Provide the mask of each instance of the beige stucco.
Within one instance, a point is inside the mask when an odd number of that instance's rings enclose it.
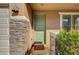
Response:
[[[16,16],[16,15],[15,15],[13,14],[12,10],[17,6],[19,9],[19,14],[18,12],[17,16],[22,16],[23,14],[24,16],[24,12],[25,6],[24,8],[25,4],[21,3],[13,3],[9,4],[10,6],[10,10],[11,14],[10,12],[11,16],[12,16],[12,15]]]
[[[60,29],[60,16],[58,12],[52,12],[54,11],[50,12],[49,11],[47,12],[35,12],[35,14],[45,14],[46,16],[46,29]]]
[[[8,5],[10,5],[10,14],[13,15],[12,9],[13,10],[16,6],[19,10],[19,13],[16,15],[13,16],[23,16],[23,15],[30,19],[32,19],[32,12],[31,8],[28,4],[22,3],[12,3]]]

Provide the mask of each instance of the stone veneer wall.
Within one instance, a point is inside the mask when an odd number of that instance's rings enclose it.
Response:
[[[55,40],[56,42],[56,37],[57,33],[52,32],[54,33],[52,33],[51,31],[50,36],[50,53],[51,55],[55,55],[56,53],[55,49],[56,49],[55,45],[56,47]]]
[[[28,43],[29,37],[29,20],[25,18],[27,17],[22,16],[12,16],[10,22],[10,54],[15,55],[24,55],[28,48],[28,47],[29,41]]]

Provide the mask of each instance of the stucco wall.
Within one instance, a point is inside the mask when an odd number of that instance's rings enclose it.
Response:
[[[60,25],[59,14],[56,12],[47,12],[46,15],[46,28],[47,30],[50,29],[54,29],[52,30],[56,29],[60,29]]]
[[[60,29],[60,14],[59,16],[58,12],[53,12],[47,11],[49,12],[33,12],[36,14],[45,14],[46,16],[46,30],[51,29],[49,30],[54,29],[52,30],[56,29],[54,30],[59,29]]]
[[[10,6],[10,11],[11,17],[12,15],[16,16],[20,16],[24,15],[24,8],[25,4],[21,3],[13,3],[9,4]],[[19,13],[17,15],[13,14],[12,10],[16,7],[20,8],[19,9]]]
[[[13,3],[9,4],[10,6],[10,14],[14,16],[27,16],[25,17],[29,18],[29,20],[32,20],[32,12],[31,8],[29,4],[21,3]],[[15,8],[16,6],[19,10],[19,13],[17,15],[13,14],[12,10]]]
[[[29,18],[31,22],[32,20],[32,10],[30,5],[29,4],[25,4],[25,11],[24,9],[25,13],[25,15],[26,17],[28,13],[28,18]],[[27,12],[26,10],[27,8]]]

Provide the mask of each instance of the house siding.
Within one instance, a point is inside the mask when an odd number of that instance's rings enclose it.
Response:
[[[1,7],[0,8],[0,55],[5,55],[9,54],[9,9],[7,4],[1,6],[0,4]],[[3,8],[2,9],[2,7],[3,7]]]

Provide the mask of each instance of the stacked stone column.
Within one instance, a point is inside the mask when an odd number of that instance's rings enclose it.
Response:
[[[21,19],[17,20],[16,17],[15,19],[11,19],[10,22],[10,54],[15,55],[20,55],[21,53],[21,55],[25,54],[26,50],[27,52],[27,46],[26,48],[27,42],[27,41],[29,38],[29,22],[25,21],[27,20]]]

